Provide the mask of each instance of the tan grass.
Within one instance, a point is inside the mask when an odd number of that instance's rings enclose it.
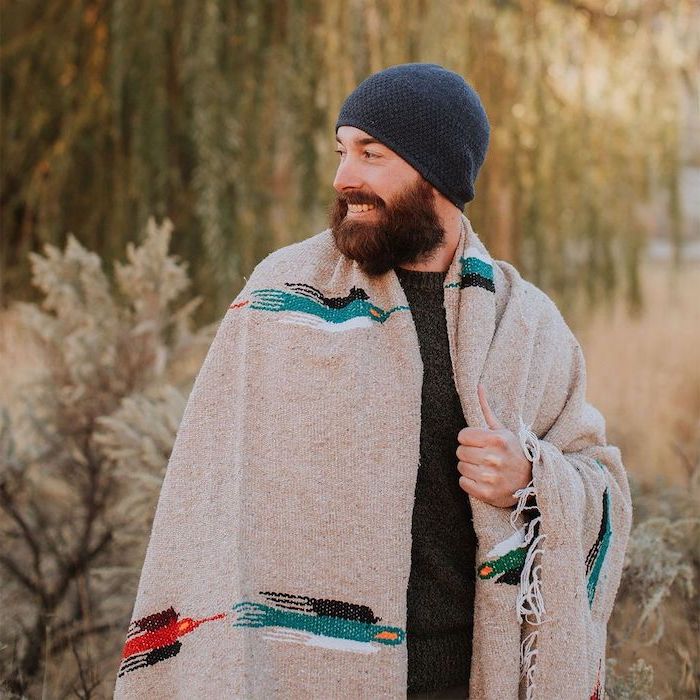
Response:
[[[645,307],[640,317],[630,317],[622,303],[616,303],[611,311],[600,310],[577,332],[586,356],[588,380],[588,399],[606,416],[609,442],[620,446],[627,470],[642,480],[654,480],[659,475],[677,483],[685,483],[687,476],[679,449],[691,460],[697,460],[700,413],[700,265],[688,264],[676,273],[668,263],[646,263],[642,271]]]

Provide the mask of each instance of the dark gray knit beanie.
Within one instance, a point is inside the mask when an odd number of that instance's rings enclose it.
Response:
[[[461,210],[475,197],[474,183],[487,151],[490,132],[489,121],[478,94],[461,76],[439,65],[430,63],[408,63],[392,66],[369,76],[347,97],[341,108],[336,127],[353,126],[369,134],[398,154]]]

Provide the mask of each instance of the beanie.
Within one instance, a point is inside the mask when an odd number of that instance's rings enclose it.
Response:
[[[475,196],[474,183],[487,151],[490,131],[489,121],[478,94],[461,76],[439,65],[430,63],[407,63],[392,66],[369,76],[347,97],[341,108],[335,127],[348,126],[356,127],[377,139],[405,160],[460,210]]]

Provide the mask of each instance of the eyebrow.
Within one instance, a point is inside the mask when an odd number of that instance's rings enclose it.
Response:
[[[356,139],[355,138],[354,143],[358,145],[365,145],[374,144],[383,145],[382,143],[371,137],[360,137]],[[342,140],[336,136],[336,141],[342,145],[344,145]]]

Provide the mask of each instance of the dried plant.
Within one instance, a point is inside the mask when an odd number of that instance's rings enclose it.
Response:
[[[33,331],[41,351],[43,370],[23,389],[19,411],[0,410],[0,535],[4,544],[0,557],[0,584],[3,594],[4,621],[0,629],[0,660],[5,692],[15,696],[34,695],[42,684],[51,688],[51,697],[96,697],[106,694],[98,689],[105,676],[99,666],[107,660],[110,666],[126,625],[142,554],[159,488],[196,368],[211,340],[213,327],[192,331],[191,317],[199,299],[175,304],[189,284],[185,265],[167,253],[173,225],[167,220],[160,226],[150,219],[141,245],[128,244],[126,263],[116,263],[112,283],[97,255],[87,250],[71,235],[63,251],[47,245],[44,255],[32,254],[33,283],[43,292],[43,303],[19,305],[24,323]]]
[[[637,660],[624,676],[618,675],[616,668],[617,664],[615,659],[609,659],[607,663],[606,680],[606,697],[610,700],[659,700],[657,696],[652,693],[654,678],[653,669],[642,659]]]
[[[671,485],[659,479],[655,484],[642,484],[630,476],[636,523],[632,529],[615,611],[609,626],[609,647],[615,656],[637,657],[649,648],[649,665],[640,657],[623,676],[616,672],[617,658],[609,658],[609,674],[606,680],[606,692],[610,698],[652,698],[651,689],[662,690],[660,681],[654,684],[654,668],[668,667],[670,660],[677,672],[665,675],[663,689],[667,698],[696,698],[700,689],[700,651],[697,643],[700,633],[698,578],[700,571],[700,460],[689,456],[694,450],[675,445],[686,469],[688,478],[685,485]]]

